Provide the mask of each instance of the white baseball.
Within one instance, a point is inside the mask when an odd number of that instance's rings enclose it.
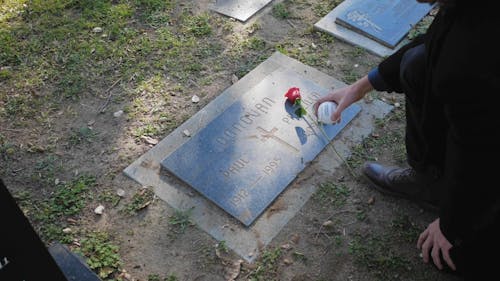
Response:
[[[338,105],[334,102],[328,101],[321,103],[318,108],[318,121],[325,124],[332,124],[334,123],[331,119],[332,114],[334,113]]]

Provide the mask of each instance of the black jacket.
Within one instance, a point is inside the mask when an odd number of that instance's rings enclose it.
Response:
[[[484,254],[484,246],[499,249],[500,239],[500,185],[497,178],[500,143],[498,137],[500,111],[497,100],[500,93],[500,49],[496,42],[500,36],[500,18],[496,15],[499,11],[497,1],[456,1],[455,5],[441,8],[427,32],[382,61],[378,67],[380,75],[393,92],[402,92],[399,76],[399,66],[405,51],[421,43],[425,43],[426,53],[424,90],[422,94],[423,104],[423,114],[417,122],[425,142],[425,152],[420,165],[436,165],[442,169],[444,189],[440,205],[440,223],[442,231],[450,242],[456,246],[462,246],[475,255]]]

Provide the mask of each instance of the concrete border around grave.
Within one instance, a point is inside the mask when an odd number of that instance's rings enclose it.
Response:
[[[345,0],[336,7],[324,17],[314,24],[314,28],[338,38],[350,44],[363,48],[377,56],[384,57],[391,55],[408,42],[407,38],[403,39],[394,49],[389,48],[380,43],[361,34],[335,23],[337,16],[348,8],[354,0]]]
[[[124,170],[125,174],[143,186],[153,187],[156,195],[173,208],[184,211],[191,210],[191,219],[200,228],[219,241],[224,241],[227,246],[248,262],[252,262],[260,255],[259,250],[266,246],[297,213],[317,189],[316,185],[308,184],[306,180],[298,188],[288,188],[277,198],[282,202],[286,202],[286,208],[274,212],[270,215],[266,215],[272,207],[272,204],[250,227],[246,227],[193,189],[180,181],[165,173],[161,168],[160,162],[174,150],[189,139],[182,132],[187,129],[193,136],[246,92],[240,89],[249,89],[269,74],[280,68],[288,69],[296,72],[308,79],[327,89],[345,87],[344,83],[296,60],[277,52],[237,82],[225,90],[221,94],[130,165]],[[348,157],[350,153],[349,149],[371,133],[376,119],[383,117],[392,110],[392,106],[377,100],[370,103],[359,102],[362,108],[357,117],[337,135],[333,142],[337,151],[344,157]],[[320,154],[316,163],[312,164],[312,168],[333,173],[342,163],[334,154],[325,149]],[[328,157],[319,157],[323,155]]]

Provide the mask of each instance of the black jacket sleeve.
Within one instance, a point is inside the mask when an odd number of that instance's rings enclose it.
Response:
[[[402,93],[403,91],[400,82],[400,67],[401,61],[406,51],[420,44],[424,43],[426,35],[421,34],[405,45],[398,50],[394,53],[386,58],[379,64],[378,68],[379,72],[387,86],[388,87],[387,92],[393,92]]]

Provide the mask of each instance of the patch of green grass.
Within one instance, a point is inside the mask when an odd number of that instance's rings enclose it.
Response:
[[[377,154],[384,150],[389,150],[391,154],[398,163],[404,163],[406,160],[406,152],[404,136],[404,128],[397,128],[390,126],[393,124],[392,120],[399,122],[404,120],[404,111],[397,110],[383,119],[376,120],[376,126],[377,128],[374,134],[369,137],[364,139],[361,143],[353,148],[350,156],[347,160],[351,167],[359,167],[366,161],[373,161],[377,159]],[[382,129],[384,129],[384,134],[379,134],[378,132]]]
[[[192,212],[192,208],[185,211],[179,210],[174,210],[174,213],[171,217],[170,215],[168,220],[169,224],[175,227],[175,232],[178,233],[184,233],[185,231],[188,227],[193,225],[191,218]]]
[[[345,204],[350,193],[349,189],[345,185],[341,184],[335,184],[331,182],[326,182],[319,185],[318,189],[314,195],[314,197],[324,204],[328,207],[341,207]]]
[[[109,280],[113,280],[114,275],[119,272],[119,270],[122,264],[121,258],[119,254],[119,247],[112,242],[108,233],[95,231],[87,234],[81,241],[81,246],[78,252],[82,253],[86,258],[86,264],[100,276],[104,281]]]
[[[178,278],[173,274],[171,274],[167,276],[164,280],[165,281],[178,281]]]
[[[423,229],[411,221],[410,217],[407,215],[400,214],[392,220],[390,225],[393,230],[394,236],[406,242],[411,243],[415,243],[417,240],[420,234]]]
[[[229,249],[227,245],[226,246],[226,241],[223,240],[218,243],[217,242],[216,248],[221,251],[225,253],[228,253],[229,251]]]
[[[148,281],[161,281],[160,276],[157,274],[149,274],[147,278]]]
[[[330,12],[338,5],[344,0],[321,0],[313,6],[313,10],[316,16],[321,18],[325,16]]]
[[[51,154],[39,160],[35,163],[34,170],[33,179],[38,181],[42,183],[43,185],[50,186],[54,183],[56,174],[63,170],[63,165],[61,161],[58,156]]]
[[[276,266],[282,254],[281,248],[277,247],[276,248],[267,250],[262,253],[262,255],[256,264],[256,268],[249,274],[249,279],[247,280],[256,281],[273,280],[276,276]]]
[[[149,188],[144,188],[142,189],[137,191],[133,196],[130,202],[128,202],[120,211],[128,215],[134,215],[141,210],[145,208],[149,205],[154,201],[155,195],[153,190]]]
[[[24,211],[33,216],[33,219],[36,223],[39,233],[43,240],[48,241],[59,241],[64,243],[71,241],[72,235],[61,232],[66,223],[66,218],[70,217],[77,216],[86,205],[88,197],[89,188],[96,184],[95,177],[87,175],[82,175],[66,183],[57,185],[50,198],[41,200],[34,199],[22,204]]]
[[[87,127],[89,126],[83,126],[79,128],[78,129],[72,128],[70,133],[68,137],[68,147],[75,146],[79,145],[83,143],[89,143],[93,142],[93,141],[97,135],[98,134],[92,130],[94,129]]]
[[[392,245],[392,240],[387,237],[364,237],[357,235],[349,244],[349,253],[353,255],[355,261],[358,265],[366,267],[373,276],[378,280],[402,280],[400,275],[405,275],[410,273],[411,265],[411,261],[394,250],[394,245]]]
[[[212,28],[210,22],[210,17],[207,13],[193,16],[185,16],[184,21],[183,27],[186,33],[194,35],[196,37],[206,36],[211,34],[212,32]]]
[[[70,216],[77,215],[85,206],[86,201],[87,197],[86,194],[90,187],[94,186],[96,183],[95,177],[91,176],[81,176],[76,179],[66,184],[58,186],[55,191],[51,198],[50,202],[50,206],[51,210],[54,215],[59,215]]]
[[[0,159],[6,160],[10,158],[16,151],[16,147],[13,143],[9,142],[5,136],[0,133]]]
[[[285,3],[277,3],[277,4],[273,6],[272,11],[273,16],[274,16],[279,19],[289,19],[292,15]]]
[[[121,199],[122,198],[115,193],[111,191],[107,190],[105,190],[98,195],[98,199],[101,201],[109,203],[114,207],[117,206]]]

